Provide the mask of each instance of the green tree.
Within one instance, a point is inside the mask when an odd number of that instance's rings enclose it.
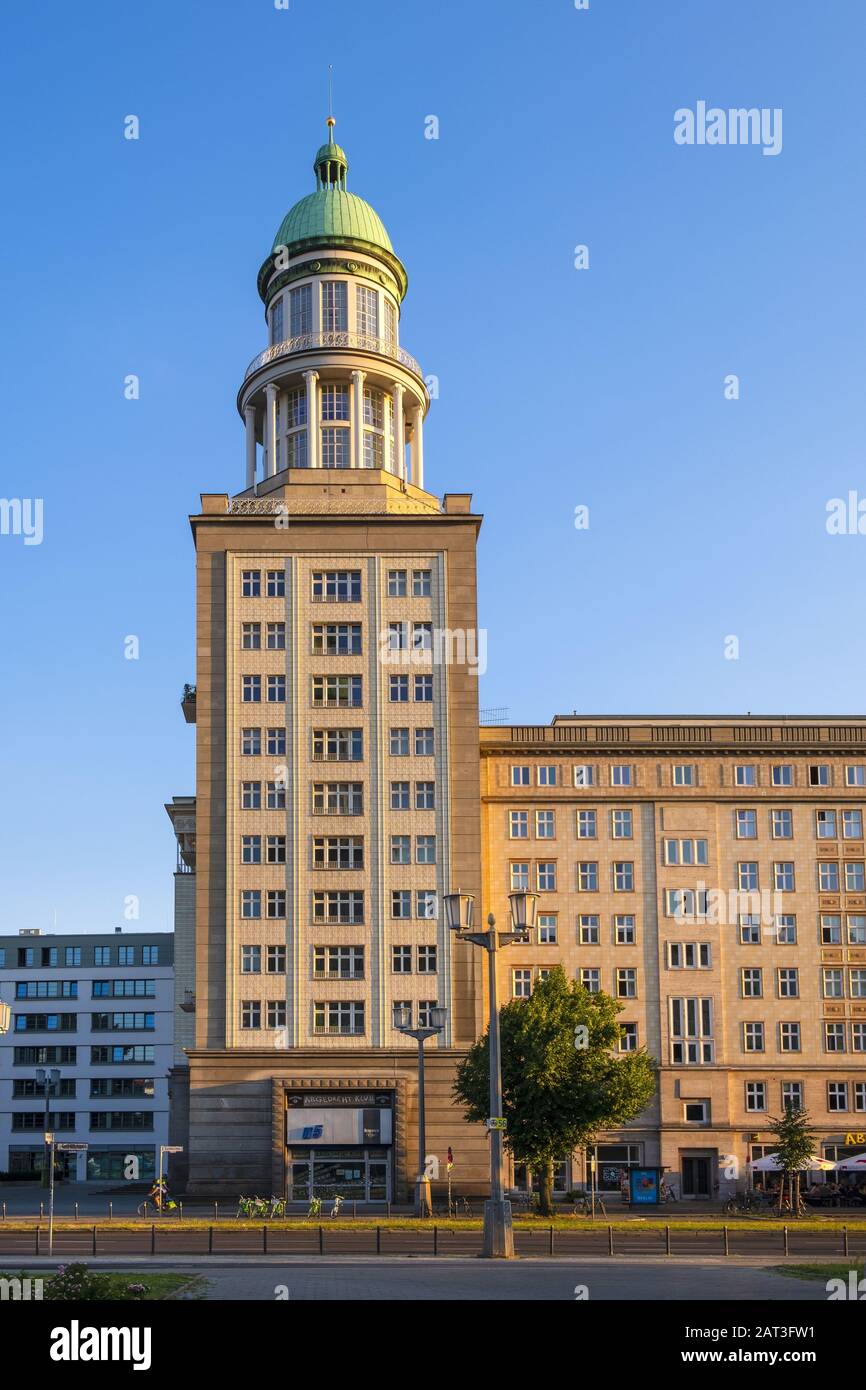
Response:
[[[529,998],[511,1001],[500,1010],[500,1018],[505,1144],[516,1160],[527,1164],[539,1179],[542,1214],[552,1213],[552,1174],[554,1161],[589,1143],[601,1129],[618,1127],[642,1112],[655,1092],[655,1066],[644,1050],[618,1054],[620,1004],[604,993],[591,994],[578,983],[569,981],[562,967],[557,967],[543,980],[539,981]],[[489,1112],[489,1033],[475,1043],[456,1072],[454,1094],[470,1122],[484,1122]]]
[[[779,1194],[779,1208],[780,1214],[784,1205],[785,1189],[787,1183],[791,1212],[798,1213],[800,1206],[800,1174],[808,1165],[808,1161],[815,1151],[816,1133],[810,1126],[808,1112],[803,1108],[789,1107],[781,1118],[772,1120],[770,1128],[775,1140],[775,1150],[782,1173]]]

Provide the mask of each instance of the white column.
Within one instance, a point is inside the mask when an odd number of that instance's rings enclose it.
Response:
[[[413,430],[411,448],[412,476],[411,480],[415,486],[424,489],[423,456],[423,407],[414,405],[411,412],[411,417]]]
[[[352,397],[352,426],[353,430],[352,467],[359,469],[364,467],[364,454],[363,450],[364,430],[363,395],[366,373],[360,370],[353,370],[352,375],[353,386]]]
[[[267,448],[267,457],[266,476],[271,477],[276,473],[276,407],[278,392],[278,386],[274,383],[269,383],[266,388],[265,433]]]
[[[394,437],[396,454],[392,471],[400,478],[405,478],[405,432],[403,399],[405,388],[399,383],[393,384]]]
[[[243,408],[246,430],[246,485],[247,489],[255,488],[256,476],[256,411],[254,405],[248,405]]]
[[[318,417],[318,404],[316,384],[318,380],[318,373],[312,370],[304,371],[307,392],[308,466],[313,469],[318,467],[319,422]]]

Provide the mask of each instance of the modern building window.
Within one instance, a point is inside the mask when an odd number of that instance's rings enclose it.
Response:
[[[704,839],[670,839],[666,838],[663,842],[664,848],[664,862],[668,865],[699,865],[703,866],[708,864],[708,841]]]
[[[261,592],[261,574],[259,570],[245,570],[241,572],[241,587],[242,597],[259,597]]]
[[[262,955],[262,949],[260,945],[255,945],[249,944],[241,946],[241,972],[247,974],[256,974],[261,973]]]
[[[775,940],[777,945],[794,945],[797,941],[796,914],[778,914],[775,919]]]
[[[842,811],[842,834],[844,839],[863,840],[863,812],[859,807]]]
[[[555,892],[557,888],[557,867],[555,861],[539,861],[536,866],[536,887],[538,892]]]
[[[757,781],[756,774],[756,769],[754,765],[736,765],[734,771],[734,782],[736,786],[746,786],[750,787],[755,786]]]
[[[631,839],[633,835],[633,812],[629,809],[616,809],[611,812],[611,838],[616,839]]]
[[[359,708],[362,704],[362,676],[356,676],[336,675],[312,676],[312,707],[343,708]]]
[[[839,864],[834,861],[822,861],[818,865],[819,891],[826,893],[838,893],[840,889]]]
[[[242,809],[255,810],[261,808],[261,783],[257,781],[246,781],[241,784],[241,803]]]
[[[261,1028],[261,1005],[260,1001],[255,1001],[245,1000],[241,1002],[241,1028],[244,1030],[256,1030]]]
[[[434,729],[431,727],[420,727],[415,729],[414,740],[414,751],[416,756],[434,756]]]
[[[793,766],[789,764],[773,765],[771,775],[772,785],[777,786],[794,786]]]
[[[576,765],[574,769],[574,783],[575,787],[590,787],[594,785],[594,768],[590,765]]]
[[[863,861],[846,861],[845,866],[845,892],[851,894],[862,894],[866,889],[866,875]]]
[[[389,678],[389,701],[392,703],[407,703],[409,700],[409,677],[406,675],[391,675]]]
[[[314,1034],[364,1035],[365,1027],[365,1005],[363,1001],[318,1001],[313,1004]]]
[[[433,679],[432,675],[414,676],[414,689],[413,693],[415,702],[433,702]]]
[[[610,784],[613,786],[632,786],[632,769],[630,765],[615,764],[610,767]]]
[[[397,945],[392,947],[392,972],[400,974],[409,974],[412,970],[412,946],[408,945]]]
[[[578,838],[585,839],[583,838],[594,839],[597,837],[597,812],[594,810],[578,810],[576,814],[576,834]]]
[[[619,1025],[620,1030],[618,1044],[618,1051],[622,1053],[636,1051],[638,1047],[638,1032],[636,1023],[626,1022]]]
[[[397,598],[407,597],[407,571],[403,569],[388,570],[387,577],[387,591],[388,597]]]
[[[793,861],[778,861],[773,864],[774,874],[774,888],[776,892],[795,892],[795,867]]]
[[[535,812],[535,834],[537,839],[555,839],[555,813],[551,810],[541,810]]]
[[[261,835],[245,835],[241,837],[241,862],[244,864],[260,864],[262,861],[261,842]]]
[[[250,726],[242,729],[241,734],[241,752],[243,756],[256,756],[261,754],[261,728]]]
[[[743,998],[761,998],[763,994],[762,968],[751,967],[741,968],[741,994]]]
[[[358,870],[364,868],[364,836],[315,836],[312,843],[312,864],[314,869],[343,870]]]
[[[529,874],[529,866],[528,862],[512,862],[509,866],[509,891],[528,891],[530,887]]]
[[[696,783],[696,766],[689,764],[675,764],[672,769],[672,782],[674,786],[694,786]]]
[[[612,865],[613,892],[634,892],[634,864],[630,861],[614,861]]]
[[[848,944],[861,946],[866,945],[866,915],[860,914],[852,914],[847,917]]]
[[[365,387],[363,394],[363,467],[382,470],[385,466],[385,430],[389,409],[389,403],[383,391],[373,387]]]
[[[360,946],[315,946],[313,952],[313,978],[354,979],[364,979],[364,970],[365,948]]]
[[[553,786],[557,785],[557,769],[555,765],[539,765],[536,770],[537,772],[537,785],[542,786]]]
[[[241,891],[241,917],[245,919],[256,919],[261,917],[261,891],[257,889],[247,889]]]
[[[836,816],[836,811],[820,809],[815,812],[816,820],[816,835],[818,839],[837,839]]]
[[[313,655],[362,655],[362,631],[361,624],[312,624],[311,649]]]
[[[413,570],[412,585],[412,593],[413,597],[430,597],[432,593],[432,572],[428,569]]]
[[[438,916],[438,895],[434,889],[416,890],[416,917],[421,920],[436,920]]]
[[[601,991],[601,973],[599,968],[595,967],[580,968],[579,976],[580,982],[584,989],[591,994],[599,994]]]
[[[364,890],[328,890],[313,892],[313,923],[338,924],[360,924],[364,922]]]
[[[801,1030],[799,1022],[780,1022],[779,1027],[779,1050],[784,1053],[795,1052],[801,1052]]]
[[[615,974],[616,998],[637,998],[637,968],[617,968]]]
[[[280,974],[286,974],[286,947],[283,945],[271,945],[267,946],[266,965],[267,973]]]
[[[683,1102],[683,1118],[686,1123],[707,1125],[710,1121],[710,1104],[708,1100],[694,1100]]]
[[[526,786],[530,785],[530,770],[528,766],[511,766],[511,786]]]
[[[846,1036],[844,1022],[825,1022],[823,1026],[824,1030],[824,1050],[829,1053],[842,1053],[846,1051]]]
[[[363,730],[357,729],[330,728],[332,729],[314,729],[312,733],[312,755],[314,761],[361,761],[363,757]]]
[[[822,972],[822,997],[826,999],[839,999],[844,998],[844,972],[842,968],[823,967]]]
[[[778,998],[799,998],[799,973],[796,967],[779,967],[777,971],[777,982]]]
[[[411,891],[407,889],[392,890],[391,895],[391,914],[392,918],[403,919],[407,919],[411,918]]]
[[[261,624],[258,622],[244,622],[241,626],[242,637],[241,646],[243,650],[257,650],[261,648]]]
[[[435,974],[437,970],[437,947],[434,945],[423,945],[417,947],[417,967],[418,973],[425,974]]]
[[[738,861],[737,866],[737,886],[740,891],[759,891],[759,874],[758,863],[754,861]]]
[[[268,597],[285,597],[285,570],[273,570],[267,571],[266,580],[266,591]]]
[[[804,1109],[804,1087],[802,1082],[781,1082],[781,1100],[783,1109]]]
[[[528,812],[524,811],[511,811],[509,814],[509,838],[514,839],[528,839],[529,834],[528,825]]]
[[[436,864],[436,835],[418,835],[416,838],[416,863],[423,864]]]
[[[808,772],[808,780],[810,786],[820,786],[822,787],[831,785],[830,765],[810,765]]]
[[[847,1112],[849,1108],[848,1093],[848,1083],[840,1081],[827,1081],[827,1112]]]
[[[266,784],[266,809],[273,810],[282,810],[286,809],[286,788],[283,782],[268,781]]]
[[[410,783],[407,781],[392,781],[390,785],[390,810],[406,810],[410,809]]]

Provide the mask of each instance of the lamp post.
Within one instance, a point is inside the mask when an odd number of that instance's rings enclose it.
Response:
[[[50,1126],[50,1099],[55,1092],[60,1079],[60,1071],[56,1068],[46,1069],[39,1067],[36,1071],[37,1084],[43,1088],[45,1100],[44,1115],[44,1132],[47,1137]],[[53,1148],[46,1137],[44,1145],[44,1157],[41,1184],[43,1188],[50,1186],[50,1175],[53,1168]]]
[[[491,1197],[484,1206],[483,1256],[489,1258],[513,1258],[514,1252],[511,1204],[504,1196],[503,1163],[502,1083],[499,1015],[497,993],[497,958],[499,949],[513,942],[527,942],[535,920],[538,895],[522,890],[509,894],[512,930],[498,933],[493,913],[488,915],[486,932],[474,932],[474,896],[458,892],[444,896],[446,922],[457,938],[482,948],[488,952],[490,1089],[490,1122]]]
[[[415,1216],[426,1217],[431,1215],[430,1183],[426,1170],[426,1134],[424,1044],[428,1038],[443,1033],[448,1009],[437,1005],[429,1010],[430,1026],[414,1028],[411,1025],[412,1009],[395,1003],[393,1011],[394,1026],[397,1031],[418,1041],[418,1174],[415,1186]]]

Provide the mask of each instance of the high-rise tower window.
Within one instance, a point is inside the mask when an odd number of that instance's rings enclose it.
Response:
[[[312,332],[312,287],[309,283],[292,289],[289,295],[290,317],[290,336],[294,338]]]
[[[376,290],[360,285],[356,287],[356,309],[357,333],[377,338],[379,333],[378,294]]]
[[[384,468],[386,399],[383,392],[374,388],[365,388],[363,399],[364,432],[363,441],[363,461],[365,467],[380,469]]]
[[[396,310],[393,304],[386,297],[384,306],[385,310],[385,338],[386,344],[390,347],[395,347],[397,340],[397,319]]]
[[[322,308],[322,327],[324,332],[344,332],[348,329],[347,290],[347,284],[343,281],[324,281],[321,286]]]
[[[278,298],[273,305],[271,311],[271,345],[280,344],[284,338],[283,301],[282,298]]]
[[[361,600],[361,571],[329,571],[327,572],[314,572],[312,576],[312,601],[337,602],[353,602]]]
[[[287,392],[285,416],[285,466],[289,468],[304,468],[308,466],[307,405],[307,395],[305,389],[293,388]],[[282,423],[283,411],[279,415]]]

